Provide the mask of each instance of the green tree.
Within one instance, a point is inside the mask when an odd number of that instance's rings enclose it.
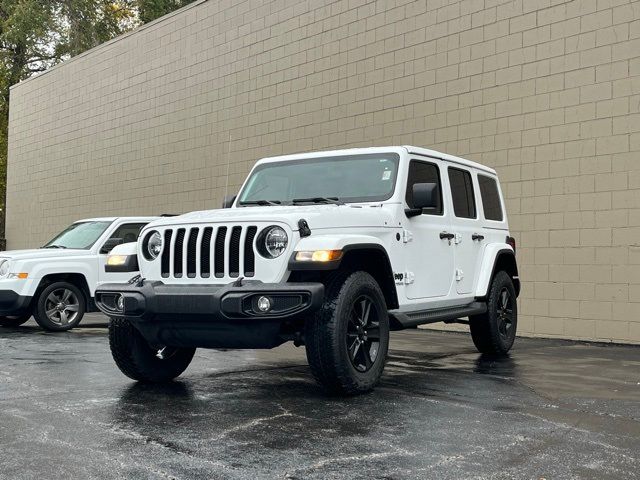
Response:
[[[4,216],[6,192],[6,169],[10,87],[15,84],[66,59],[79,54],[143,23],[150,21],[188,4],[194,0],[0,0],[0,210],[0,239],[4,238]]]
[[[156,19],[173,11],[183,7],[193,2],[195,0],[137,0],[137,4],[140,23],[147,23]]]

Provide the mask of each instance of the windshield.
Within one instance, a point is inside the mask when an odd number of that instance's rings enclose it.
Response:
[[[322,202],[331,201],[354,202],[366,202],[387,200],[393,195],[400,155],[393,153],[380,153],[318,158],[268,163],[257,166],[239,197],[239,205],[272,204],[291,204],[301,202]]]
[[[111,224],[113,222],[107,221],[92,221],[85,222],[75,223],[71,225],[44,246],[41,248],[57,248],[80,249],[90,249]]]

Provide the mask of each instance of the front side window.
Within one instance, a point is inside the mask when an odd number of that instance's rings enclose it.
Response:
[[[419,183],[434,183],[437,185],[438,193],[438,201],[437,206],[434,210],[422,212],[425,214],[438,215],[443,215],[441,187],[439,168],[436,164],[420,161],[412,160],[409,166],[407,182],[406,201],[407,205],[411,208],[414,208],[412,191],[413,193],[413,185]]]
[[[262,204],[292,204],[327,200],[338,200],[344,202],[367,202],[388,200],[394,194],[400,155],[393,153],[374,154],[349,155],[334,157],[315,158],[268,163],[258,166],[251,175],[239,197],[238,205],[243,206]]]
[[[485,219],[490,220],[499,221],[503,221],[503,214],[498,187],[496,179],[483,175],[478,175],[478,180],[480,192],[482,200],[484,215]]]
[[[88,222],[81,222],[72,224],[44,246],[41,248],[85,249],[90,249],[112,223],[109,221],[90,221]]]
[[[136,242],[139,236],[141,230],[147,223],[134,223],[132,224],[124,224],[118,227],[115,231],[111,236],[110,239],[122,239],[124,243]]]
[[[470,171],[449,167],[448,171],[455,216],[461,218],[476,218],[476,211],[474,193]]]

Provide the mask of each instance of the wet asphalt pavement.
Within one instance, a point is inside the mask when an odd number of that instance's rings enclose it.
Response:
[[[194,362],[178,381],[166,386],[145,386],[132,383],[115,368],[108,349],[104,317],[92,314],[79,329],[63,334],[45,334],[31,321],[22,328],[0,330],[0,479],[63,478],[67,479],[176,478],[182,479],[343,478],[402,479],[406,478],[469,479],[640,478],[640,347],[607,346],[548,340],[518,339],[510,358],[494,359],[478,355],[467,335],[417,330],[392,333],[390,358],[380,387],[369,395],[345,399],[327,397],[315,384],[306,365],[304,350],[287,345],[271,351],[198,351]]]

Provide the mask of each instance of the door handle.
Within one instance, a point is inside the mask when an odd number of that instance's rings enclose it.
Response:
[[[453,233],[449,233],[445,231],[440,233],[440,239],[445,239],[450,240],[454,239],[455,235]]]
[[[472,235],[472,240],[475,241],[480,241],[484,240],[485,237],[482,235],[475,233],[473,234]]]

